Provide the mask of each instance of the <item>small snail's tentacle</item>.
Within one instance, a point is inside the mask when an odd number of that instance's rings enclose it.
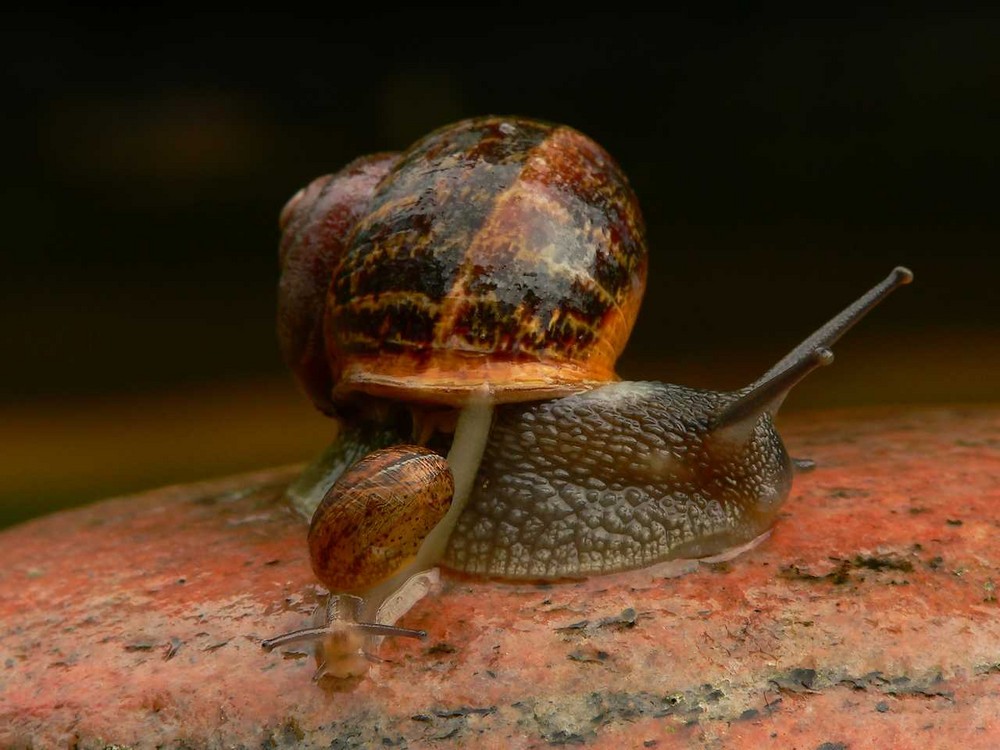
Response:
[[[794,386],[817,368],[831,364],[834,358],[833,353],[827,348],[817,348],[808,356],[798,358],[785,369],[776,371],[768,377],[760,379],[748,389],[740,392],[738,398],[725,406],[713,419],[712,426],[715,430],[723,429],[745,425],[747,436],[757,419],[765,411],[773,416],[784,399]]]
[[[407,637],[422,640],[427,638],[427,631],[423,630],[404,628],[396,626],[378,623],[367,623],[361,622],[354,625],[359,631],[369,635],[383,637],[387,636],[402,637]]]
[[[426,639],[428,633],[424,630],[417,630],[382,624],[361,622],[355,623],[337,622],[327,626],[302,629],[283,634],[270,639],[262,640],[261,645],[263,649],[270,652],[276,648],[296,643],[311,642],[325,638],[341,628],[348,628],[367,635],[382,637],[406,637],[418,639]]]
[[[320,661],[314,679],[318,680],[328,675],[339,677],[355,676],[364,672],[365,664],[373,658],[367,649],[383,637],[402,637],[425,639],[427,635],[426,631],[398,627],[386,624],[358,621],[364,606],[364,599],[348,594],[331,594],[324,609],[318,612],[316,616],[326,622],[322,625],[289,632],[261,642],[262,648],[269,652],[280,647],[301,643],[318,643],[317,654]]]
[[[310,642],[320,639],[330,634],[330,628],[326,626],[320,627],[307,628],[289,632],[260,642],[263,649],[269,652],[277,648],[295,643]]]
[[[794,457],[791,459],[794,470],[801,473],[809,472],[815,469],[817,465],[815,459],[805,458],[796,458]]]
[[[792,367],[801,359],[810,357],[815,350],[821,348],[830,348],[847,331],[898,287],[910,283],[913,279],[913,273],[905,267],[897,266],[883,281],[876,285],[807,338],[784,357],[751,386],[752,388],[770,379],[776,374]]]

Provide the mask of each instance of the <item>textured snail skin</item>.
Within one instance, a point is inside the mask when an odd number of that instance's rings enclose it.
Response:
[[[452,535],[443,561],[446,566],[470,573],[510,579],[548,579],[601,574],[642,567],[673,558],[709,556],[749,541],[770,527],[791,486],[792,465],[766,411],[741,428],[712,430],[712,416],[738,396],[665,384],[624,382],[556,400],[523,406],[511,405],[499,410],[471,498]]]
[[[557,400],[500,409],[468,503],[457,522],[444,555],[444,564],[467,572],[505,578],[555,578],[607,573],[646,566],[672,558],[710,556],[750,541],[769,528],[791,487],[792,463],[771,421],[790,390],[811,372],[834,361],[830,346],[897,288],[913,281],[910,269],[899,267],[812,333],[755,382],[736,392],[720,393],[660,383],[617,383]]]

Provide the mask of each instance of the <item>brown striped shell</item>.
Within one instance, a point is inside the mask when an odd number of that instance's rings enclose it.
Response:
[[[358,181],[351,169],[319,180],[290,202],[283,213],[283,280],[279,298],[295,294],[299,281],[285,284],[285,277],[317,278],[312,289],[330,279],[324,308],[307,320],[283,325],[288,330],[323,330],[327,369],[319,375],[301,362],[318,360],[318,343],[299,333],[282,333],[285,356],[321,409],[356,392],[407,400],[458,405],[486,382],[499,402],[555,397],[617,379],[613,368],[633,326],[644,289],[647,264],[643,221],[635,196],[615,161],[596,143],[569,127],[510,117],[487,117],[461,121],[426,136],[397,158],[383,155],[376,165],[385,171],[365,202],[357,190],[343,190],[344,179]],[[337,264],[315,262],[316,251],[303,249],[322,235],[336,238]]]
[[[280,224],[283,233],[279,249],[280,277],[278,289],[277,331],[283,357],[316,407],[329,415],[335,411],[332,399],[333,377],[327,358],[323,325],[326,297],[333,274],[344,253],[352,230],[365,212],[377,185],[398,160],[398,154],[376,154],[356,159],[337,173],[318,178],[290,199],[281,213]]]
[[[400,445],[372,452],[352,466],[329,490],[313,516],[308,538],[310,556],[315,574],[332,592],[356,591],[368,588],[393,575],[416,555],[423,540],[444,516],[451,504],[454,487],[452,474],[445,459],[429,449],[412,445]]]

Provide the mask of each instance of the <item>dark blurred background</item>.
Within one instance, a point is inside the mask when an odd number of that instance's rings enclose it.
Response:
[[[476,11],[417,10],[330,18],[289,13],[165,15],[126,9],[57,14],[6,14],[2,40],[4,273],[0,274],[0,322],[6,366],[0,382],[0,525],[107,494],[305,458],[319,450],[331,428],[299,395],[281,364],[274,338],[277,213],[297,187],[365,152],[401,149],[434,127],[471,115],[517,113],[570,124],[594,137],[619,160],[643,203],[652,254],[649,292],[620,372],[717,388],[737,387],[757,375],[822,321],[902,262],[918,277],[837,347],[838,363],[799,388],[787,409],[890,403],[995,401],[1000,394],[1000,313],[997,296],[1000,22],[995,12],[807,19],[739,12],[711,19],[678,14],[553,16],[492,9]]]

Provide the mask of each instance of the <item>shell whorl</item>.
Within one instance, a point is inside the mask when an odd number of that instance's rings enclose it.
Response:
[[[278,287],[277,334],[283,357],[304,390],[320,411],[331,414],[335,411],[331,398],[333,376],[328,362],[323,328],[325,300],[332,276],[344,253],[351,233],[368,206],[378,183],[389,171],[398,158],[398,154],[383,153],[362,157],[353,161],[335,174],[319,177],[295,194],[286,204],[281,213],[279,223],[282,234],[279,250],[280,277]]]
[[[515,118],[488,117],[464,121],[434,132],[411,147],[379,185],[335,273],[327,298],[325,330],[337,396],[355,391],[449,403],[462,403],[467,392],[485,382],[495,385],[498,401],[522,400],[563,394],[615,378],[613,366],[631,331],[644,288],[647,263],[643,223],[636,199],[619,167],[600,146],[571,128]]]
[[[314,513],[308,536],[311,561],[317,577],[333,591],[352,591],[365,589],[393,575],[415,555],[427,534],[438,524],[450,507],[454,490],[454,481],[446,460],[434,452],[420,446],[400,445],[372,452],[352,466],[331,488]]]

